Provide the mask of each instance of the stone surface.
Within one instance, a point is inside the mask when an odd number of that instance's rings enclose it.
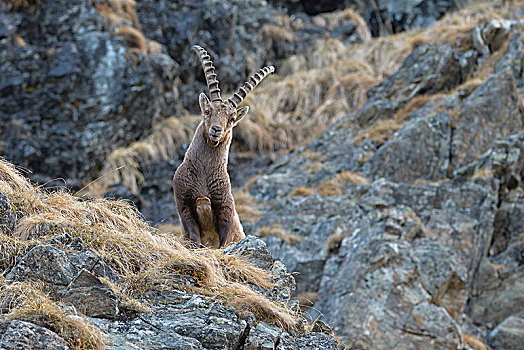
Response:
[[[118,279],[118,274],[112,269],[95,254],[89,250],[67,253],[51,245],[37,245],[28,252],[11,270],[6,276],[7,280],[21,281],[26,280],[34,280],[43,282],[49,287],[52,292],[57,292],[67,286],[75,277],[79,271],[85,269],[94,273],[98,276],[106,277],[114,281]]]
[[[524,318],[520,317],[511,316],[505,320],[500,324],[490,333],[489,338],[489,344],[494,350],[501,349],[517,349],[521,348],[524,340]]]
[[[71,186],[81,186],[112,150],[139,138],[155,123],[166,117],[166,107],[169,100],[173,99],[173,80],[176,67],[171,59],[163,55],[151,55],[135,54],[129,56],[124,41],[104,29],[102,19],[90,1],[84,0],[44,2],[37,5],[34,13],[25,7],[1,15],[9,24],[9,34],[0,41],[0,125],[3,132],[0,147],[3,156],[18,165],[26,167],[33,172],[32,179],[43,182],[62,177]],[[15,34],[23,36],[23,45],[14,39]]]
[[[64,302],[74,305],[76,309],[87,316],[113,319],[119,314],[118,299],[114,292],[108,286],[104,284],[94,275],[85,269],[82,269],[73,279],[69,284],[66,289],[60,292],[61,298]]]
[[[248,338],[244,347],[244,349],[249,350],[273,350],[278,343],[280,339],[280,335],[282,334],[282,330],[271,326],[263,322],[257,324],[255,328],[250,330]]]
[[[40,350],[67,350],[69,347],[64,339],[60,337],[55,333],[47,329],[25,321],[14,320],[9,322],[3,321],[0,322],[0,328],[1,332],[0,341],[0,348],[7,350],[23,349]]]

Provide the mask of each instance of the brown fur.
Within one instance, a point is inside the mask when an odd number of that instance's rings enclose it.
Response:
[[[199,245],[203,245],[213,248],[222,247],[232,242],[243,239],[245,235],[236,210],[227,169],[228,157],[232,134],[232,129],[238,122],[247,112],[247,106],[236,109],[226,101],[216,101],[210,102],[205,95],[201,94],[200,100],[204,118],[197,128],[192,141],[187,151],[183,162],[176,171],[173,182],[176,205],[183,230],[185,238]],[[210,136],[210,127],[221,127],[223,131],[221,138]],[[206,107],[209,112],[207,118],[205,113]]]
[[[193,138],[182,163],[176,171],[173,180],[174,195],[177,209],[183,232],[185,238],[197,246],[203,245],[213,248],[219,248],[231,243],[246,238],[236,210],[229,177],[227,170],[228,156],[232,138],[232,130],[248,112],[249,107],[237,107],[252,89],[258,85],[266,76],[274,71],[274,67],[265,67],[253,76],[228,100],[221,100],[219,85],[213,64],[206,50],[196,44],[192,49],[198,54],[203,68],[211,100],[202,92],[199,97],[199,104],[203,118],[196,130]]]

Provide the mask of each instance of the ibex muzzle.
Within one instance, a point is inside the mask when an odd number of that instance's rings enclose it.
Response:
[[[207,52],[201,47],[196,45],[191,48],[197,52],[203,68],[209,93],[209,99],[203,92],[199,96],[199,104],[203,118],[196,130],[192,141],[186,153],[184,160],[175,173],[173,181],[175,199],[178,213],[185,237],[197,246],[204,245],[214,248],[222,247],[232,242],[237,241],[245,237],[234,203],[227,168],[229,150],[232,138],[232,130],[248,112],[249,106],[238,107],[248,93],[270,74],[274,72],[274,67],[265,67],[255,74],[227,100],[221,100],[219,85],[213,64]]]

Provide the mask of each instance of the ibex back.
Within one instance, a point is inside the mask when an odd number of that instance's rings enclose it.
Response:
[[[197,247],[202,245],[213,248],[222,247],[232,242],[243,239],[245,235],[236,210],[227,169],[228,156],[232,138],[232,130],[248,112],[249,106],[238,107],[248,93],[262,81],[269,74],[274,72],[274,67],[265,67],[251,77],[229,100],[221,100],[219,85],[213,64],[207,52],[201,47],[196,45],[191,48],[196,51],[199,56],[205,75],[210,98],[203,93],[199,94],[199,103],[203,119],[198,126],[182,163],[176,171],[173,180],[174,194],[178,213],[185,238]]]

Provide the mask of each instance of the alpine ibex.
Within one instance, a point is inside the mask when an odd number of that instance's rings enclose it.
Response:
[[[228,156],[232,138],[232,130],[248,112],[249,106],[238,107],[248,93],[262,81],[265,77],[274,72],[274,66],[265,67],[255,74],[229,99],[223,101],[220,95],[219,82],[215,73],[215,69],[209,55],[202,47],[195,45],[191,49],[196,51],[198,55],[203,68],[209,93],[210,99],[202,92],[199,96],[199,103],[203,119],[198,126],[182,163],[176,171],[173,180],[174,195],[178,213],[184,235],[193,245],[198,246],[202,245],[213,248],[222,247],[232,242],[243,239],[245,235],[236,210],[227,169]]]

